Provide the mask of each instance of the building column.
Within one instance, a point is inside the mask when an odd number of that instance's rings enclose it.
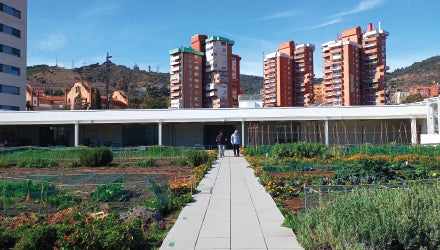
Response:
[[[242,138],[241,143],[242,141],[242,147],[246,146],[245,145],[245,134],[244,129],[245,131],[245,124],[243,119],[241,122],[241,124]]]
[[[417,143],[417,128],[416,119],[417,118],[413,117],[411,119],[411,143],[412,145],[416,145]]]
[[[158,145],[162,145],[162,124],[163,126],[162,120],[159,120],[158,125]]]
[[[427,133],[430,134],[434,134],[435,132],[435,128],[434,113],[434,109],[431,102],[430,102],[428,98],[427,103]]]
[[[329,144],[329,122],[327,117],[326,117],[324,125],[325,141],[325,145],[328,146]]]
[[[437,127],[437,133],[440,134],[440,98],[438,97],[436,98],[435,98],[437,102],[436,101],[437,109],[437,120],[434,121],[434,122]]]
[[[75,121],[74,128],[74,145],[75,147],[79,146],[79,122],[77,121]]]

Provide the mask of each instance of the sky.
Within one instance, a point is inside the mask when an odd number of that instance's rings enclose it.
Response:
[[[334,40],[343,30],[359,26],[365,30],[368,23],[372,23],[375,29],[379,26],[390,34],[387,40],[387,64],[392,71],[440,54],[440,0],[336,0],[332,1],[318,0],[224,0],[220,1],[182,0],[79,0],[72,1],[59,0],[28,0],[28,66],[43,64],[52,66],[56,65],[70,69],[97,63],[105,63],[108,52],[113,63],[132,68],[136,63],[142,70],[169,73],[169,51],[180,46],[190,46],[190,38],[196,34],[205,34],[209,36],[222,36],[234,41],[233,52],[241,57],[241,74],[263,76],[263,55],[277,51],[279,43],[293,40],[296,44],[307,43],[315,45],[314,60],[315,77],[322,77],[322,61],[321,44]]]

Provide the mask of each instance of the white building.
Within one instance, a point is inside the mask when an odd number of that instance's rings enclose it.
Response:
[[[422,103],[407,105],[327,107],[253,108],[179,109],[144,110],[83,110],[69,111],[65,110],[55,111],[0,111],[0,136],[8,141],[9,146],[38,146],[61,145],[69,146],[88,145],[113,145],[128,146],[155,145],[197,147],[203,146],[209,148],[215,145],[215,137],[219,130],[224,130],[227,135],[237,128],[240,132],[243,146],[264,145],[272,145],[276,143],[302,141],[344,146],[369,143],[374,144],[433,144],[440,143],[439,128],[439,98],[434,98]]]

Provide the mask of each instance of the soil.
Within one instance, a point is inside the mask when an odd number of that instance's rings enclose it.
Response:
[[[293,197],[295,198],[289,199],[284,200],[284,207],[288,210],[294,212],[301,211],[303,208],[303,201],[301,197]]]
[[[22,175],[29,175],[49,173],[54,174],[66,172],[98,173],[99,174],[140,174],[147,175],[145,174],[158,175],[164,175],[170,182],[183,177],[190,175],[192,167],[186,166],[175,166],[171,165],[169,161],[165,160],[156,160],[155,166],[149,167],[136,167],[126,166],[130,164],[122,164],[125,167],[119,167],[122,165],[120,164],[116,165],[114,164],[108,167],[87,167],[67,168],[63,167],[55,168],[19,168],[15,167],[5,168],[0,168],[0,174],[2,177]]]
[[[300,211],[304,209],[304,201],[303,197],[298,196],[290,199],[285,199],[284,202],[284,208],[285,208],[290,211],[295,212],[296,212]],[[330,178],[334,176],[335,172],[336,171],[307,171],[305,172],[296,172],[299,173],[303,173],[301,174],[324,176],[322,177]],[[286,175],[286,173],[280,172],[270,172],[270,174],[274,179],[278,179]],[[291,172],[288,173],[295,173],[295,171]]]
[[[52,168],[20,168],[16,167],[0,168],[0,178],[8,180],[24,180],[28,178],[32,180],[41,180],[45,178],[51,177],[55,184],[59,185],[60,176],[63,175],[65,179],[65,183],[72,181],[79,176],[83,179],[91,179],[90,176],[94,176],[95,183],[100,178],[108,178],[108,176],[123,176],[124,185],[129,189],[137,193],[142,194],[134,199],[141,202],[149,192],[145,190],[145,185],[137,185],[136,183],[143,181],[151,176],[156,178],[160,181],[165,181],[170,184],[175,183],[179,183],[188,178],[193,167],[171,165],[170,160],[157,160],[154,167],[132,167],[130,162],[123,163],[119,162],[107,167],[86,167],[68,168],[64,167]],[[46,206],[41,209],[41,204],[28,201],[28,197],[24,197],[20,202],[25,205],[26,209],[22,210],[18,209],[14,211],[8,210],[7,214],[12,217],[8,223],[7,228],[12,230],[24,223],[28,223],[32,224],[40,222],[41,219],[32,212],[43,210],[46,214],[44,221],[49,224],[54,224],[62,222],[64,217],[79,209],[75,208],[70,208],[59,211]],[[121,212],[126,210],[126,202],[113,202],[113,209],[121,209]],[[176,219],[174,217],[159,219],[162,224],[167,225]],[[105,211],[109,208],[107,203],[100,204],[101,211]],[[0,216],[0,223],[7,218]],[[91,184],[84,181],[82,184]],[[85,191],[82,189],[76,191]],[[95,184],[92,189],[96,188]]]

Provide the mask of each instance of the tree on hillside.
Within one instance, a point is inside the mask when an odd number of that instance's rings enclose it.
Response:
[[[164,109],[168,107],[169,106],[168,104],[169,96],[164,93],[164,89],[156,86],[147,85],[146,87],[147,91],[147,95],[139,106],[144,109]]]
[[[93,90],[92,90],[94,94],[91,102],[91,106],[90,109],[102,109],[101,96],[100,92],[98,88],[93,88]]]
[[[406,97],[405,100],[401,103],[411,103],[423,101],[424,99],[421,95],[417,93],[418,94],[412,94]]]
[[[30,101],[26,101],[26,111],[34,110],[34,108],[31,102]]]
[[[79,92],[77,97],[75,97],[74,104],[74,109],[77,110],[87,110],[89,103],[88,105],[87,99],[82,97],[81,92],[80,94]]]

